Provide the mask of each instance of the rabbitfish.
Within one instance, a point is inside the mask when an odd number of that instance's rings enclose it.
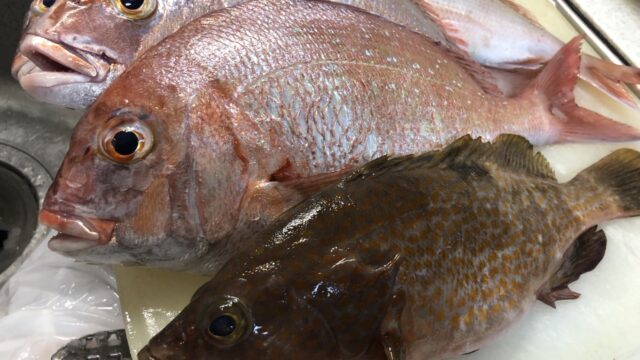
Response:
[[[506,80],[506,84],[500,88],[510,88],[507,93],[519,93],[522,81],[514,81],[514,71],[522,73],[525,78],[529,77],[530,70],[540,69],[563,46],[563,42],[542,28],[527,11],[510,0],[417,0],[424,10],[431,14],[452,41],[469,53],[472,58],[481,64],[498,69],[508,70],[512,72],[494,72],[497,77]],[[581,63],[580,77],[589,82],[615,99],[631,107],[638,108],[637,104],[629,96],[626,90],[620,83],[640,84],[640,69],[615,64],[584,54]]]
[[[97,0],[81,1],[59,0],[34,0],[27,18],[23,35],[12,69],[13,76],[19,80],[22,87],[35,97],[44,101],[68,107],[81,108],[89,105],[102,93],[107,86],[129,66],[134,59],[188,22],[207,13],[241,3],[246,0]],[[439,42],[447,43],[444,34],[412,0],[332,0],[338,3],[349,4],[386,18],[422,33]]]
[[[258,245],[229,261],[212,280],[199,289],[188,306],[139,353],[139,360],[191,360],[368,359],[407,360],[442,359],[474,351],[495,339],[528,312],[537,298],[553,306],[556,300],[579,297],[567,285],[601,261],[606,245],[605,234],[594,225],[612,219],[640,215],[640,153],[628,149],[618,150],[563,184],[558,183],[543,155],[533,153],[531,145],[521,137],[502,134],[492,145],[466,136],[441,151],[418,156],[377,159],[283,214],[268,228],[250,241]]]
[[[639,139],[640,131],[576,106],[571,91],[576,81],[579,39],[570,42],[547,67],[525,95],[512,99],[486,94],[448,53],[419,34],[347,6],[318,1],[288,0],[251,1],[207,15],[186,26],[138,59],[93,105],[76,126],[66,158],[44,202],[41,221],[61,233],[50,241],[50,247],[67,255],[96,262],[123,262],[214,271],[242,245],[239,231],[261,227],[283,211],[331,181],[345,169],[386,154],[409,154],[438,148],[467,133],[489,139],[505,132],[516,132],[539,144],[587,139],[620,140]]]

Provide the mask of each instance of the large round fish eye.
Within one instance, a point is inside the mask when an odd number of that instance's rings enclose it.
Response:
[[[101,153],[111,160],[120,163],[132,163],[142,159],[152,150],[154,137],[152,132],[147,126],[142,123],[128,123],[124,122],[102,132],[99,140],[101,147]]]
[[[224,314],[219,316],[213,320],[209,327],[209,331],[213,336],[220,337],[224,337],[232,335],[236,328],[237,321],[232,314]]]
[[[44,13],[45,12],[55,4],[56,0],[36,0],[35,5],[35,10],[40,13]]]
[[[249,331],[251,320],[249,312],[239,299],[231,296],[225,296],[213,304],[208,313],[206,327],[206,337],[215,345],[222,348],[227,348],[232,346],[243,340]]]
[[[113,5],[118,11],[121,14],[127,18],[133,20],[137,20],[146,18],[153,14],[156,9],[157,5],[157,0],[112,0]]]

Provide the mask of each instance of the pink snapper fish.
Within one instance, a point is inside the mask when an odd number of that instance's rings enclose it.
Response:
[[[539,25],[529,12],[511,0],[418,0],[424,10],[428,12],[446,33],[449,39],[470,55],[477,62],[490,68],[503,71],[494,71],[494,75],[499,79],[502,89],[508,94],[517,94],[528,84],[530,79],[554,56],[564,43]],[[628,66],[619,65],[584,54],[581,60],[580,77],[613,98],[626,105],[637,109],[638,105],[630,96],[622,84],[640,84],[640,69]]]
[[[211,273],[243,245],[241,233],[259,229],[285,210],[335,180],[335,175],[381,155],[413,153],[440,148],[465,134],[491,139],[502,133],[518,133],[539,144],[598,139],[623,141],[640,139],[640,131],[578,106],[571,93],[577,80],[580,38],[575,39],[560,50],[524,94],[512,99],[486,93],[449,51],[416,32],[348,6],[320,1],[290,0],[256,0],[212,13],[195,20],[140,57],[90,108],[75,128],[66,158],[45,200],[40,221],[61,233],[49,242],[51,248],[66,255],[95,262],[121,262],[200,270]]]
[[[34,0],[26,21],[21,42],[12,67],[12,73],[26,91],[39,100],[71,108],[84,108],[90,104],[137,58],[148,49],[192,20],[210,12],[239,4],[247,0],[86,0],[80,1],[58,0]],[[411,0],[332,0],[338,3],[348,4],[381,16],[426,35],[435,41],[448,42],[440,28]]]

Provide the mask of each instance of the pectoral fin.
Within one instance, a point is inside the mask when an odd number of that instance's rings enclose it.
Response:
[[[402,340],[401,321],[401,315],[406,303],[406,295],[402,291],[395,294],[387,310],[387,316],[384,322],[385,333],[383,334],[382,343],[388,360],[406,360],[406,348]]]
[[[341,180],[341,179],[352,170],[348,168],[340,171],[317,175],[309,177],[290,179],[286,179],[279,181],[267,181],[257,182],[252,185],[247,192],[244,197],[242,206],[243,210],[243,218],[253,221],[270,222],[285,211],[318,192],[324,188]]]
[[[406,360],[406,348],[402,339],[402,333],[400,327],[401,314],[405,306],[406,300],[404,292],[400,291],[394,295],[390,302],[385,319],[383,321],[383,328],[382,335],[372,343],[363,359],[374,360]]]
[[[314,297],[307,301],[323,315],[334,334],[340,334],[336,340],[340,350],[340,354],[346,358],[356,357],[366,353],[372,348],[371,344],[379,337],[381,325],[388,314],[389,309],[394,299],[394,286],[400,263],[400,255],[389,254],[385,259],[372,257],[364,259],[358,257],[335,259],[338,261],[326,273],[322,275],[323,281],[316,286]],[[394,342],[390,339],[382,343],[385,348]],[[383,260],[372,264],[366,260]]]
[[[563,263],[546,284],[539,289],[537,295],[537,299],[548,305],[555,308],[555,301],[576,299],[581,295],[569,289],[568,285],[578,279],[581,275],[594,269],[603,258],[606,248],[606,236],[602,230],[596,231],[595,225],[579,236],[565,254]]]

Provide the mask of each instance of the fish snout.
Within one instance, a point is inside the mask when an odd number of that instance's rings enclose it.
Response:
[[[159,360],[151,354],[151,351],[148,345],[138,352],[138,359],[141,360]]]
[[[95,246],[107,244],[111,240],[116,222],[112,221],[93,218],[89,218],[57,213],[44,209],[39,213],[39,219],[40,223],[59,232],[49,242],[49,248],[55,251],[62,252],[69,252],[88,249]]]
[[[44,72],[53,73],[82,75],[89,78],[92,78],[99,74],[95,66],[88,61],[77,51],[69,47],[36,35],[26,35],[21,43],[19,51],[30,60]]]

